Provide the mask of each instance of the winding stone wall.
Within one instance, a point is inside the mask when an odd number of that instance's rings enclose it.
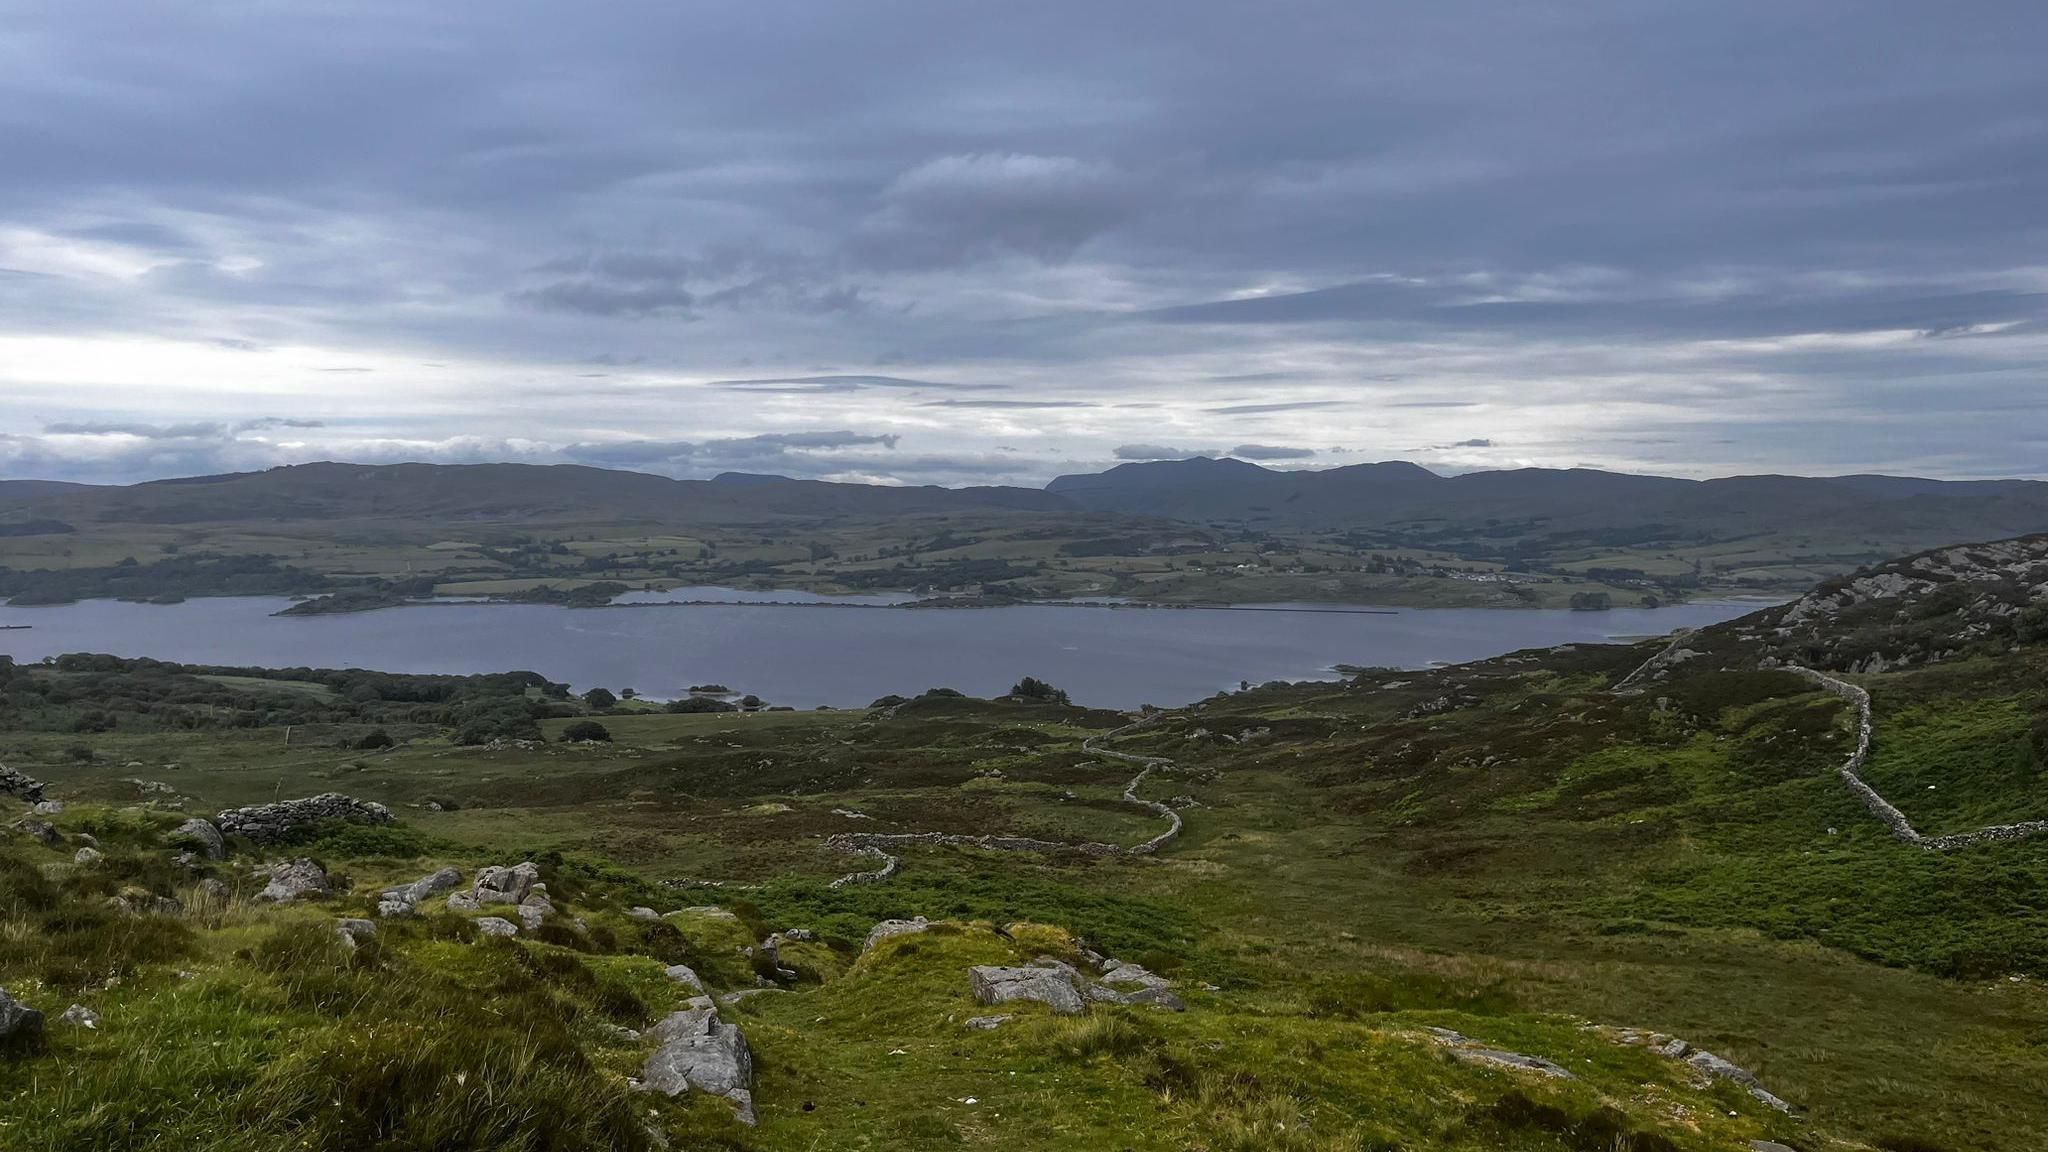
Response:
[[[1787,664],[1783,668],[1805,678],[1850,704],[1856,716],[1857,744],[1852,754],[1836,769],[1853,794],[1900,839],[1929,850],[1948,851],[1980,843],[2012,841],[2048,832],[2048,820],[1988,826],[1970,832],[1930,837],[1914,829],[1907,817],[1859,776],[1869,759],[1874,730],[1869,693],[1863,688],[1810,668]]]

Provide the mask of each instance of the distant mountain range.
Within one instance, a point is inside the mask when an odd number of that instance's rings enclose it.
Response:
[[[254,521],[467,521],[498,524],[640,523],[683,526],[954,513],[1105,514],[1277,531],[1371,529],[1424,538],[1498,538],[1616,545],[1793,534],[1851,538],[1897,551],[2048,530],[2048,483],[2016,480],[1952,482],[1888,476],[1809,477],[1765,475],[1699,481],[1578,469],[1521,469],[1442,476],[1409,462],[1387,462],[1311,471],[1281,471],[1231,458],[1123,464],[1103,472],[1060,476],[1042,490],[1016,487],[891,487],[733,473],[704,481],[576,466],[315,463],[244,473],[105,487],[30,480],[0,481],[0,524],[226,524]]]

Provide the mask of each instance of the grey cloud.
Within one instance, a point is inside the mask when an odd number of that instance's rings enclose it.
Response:
[[[1431,410],[1485,403],[1489,430],[1522,451],[1568,454],[1542,439],[1561,414],[1611,462],[1696,472],[1730,456],[1689,435],[1653,449],[1619,447],[1665,415],[1753,429],[1756,467],[1806,469],[1800,413],[1835,413],[1830,452],[1856,468],[1903,460],[1972,475],[2036,448],[2021,413],[2045,387],[2048,176],[2048,14],[2036,0],[1985,0],[1968,17],[1909,0],[1671,5],[1321,5],[1290,15],[1219,0],[969,6],[922,0],[878,7],[795,0],[790,10],[622,0],[588,12],[527,0],[488,5],[262,5],[226,21],[204,4],[119,1],[10,9],[0,105],[35,114],[0,118],[0,339],[66,340],[79,368],[41,376],[0,355],[0,425],[222,423],[287,389],[322,396],[319,377],[255,380],[261,356],[379,364],[348,385],[384,422],[361,452],[528,450],[561,429],[647,428],[649,382],[780,376],[731,388],[761,397],[717,421],[736,436],[788,425],[790,396],[818,400],[817,420],[854,424],[902,385],[804,366],[910,364],[963,380],[1061,379],[1060,403],[1098,403],[1099,426],[1035,448],[1039,464],[1157,435],[1220,444],[1248,435],[1231,418],[1260,414],[1259,437],[1338,439],[1370,452],[1457,438]],[[130,373],[129,341],[247,349],[247,378],[198,383],[169,356]],[[985,405],[926,405],[919,439],[935,459],[988,451]],[[653,368],[500,405],[521,380],[556,378],[596,348]],[[1585,405],[1627,394],[1611,438],[1577,419]],[[451,436],[449,410],[489,419],[489,437]],[[198,467],[159,437],[152,468]],[[451,364],[429,389],[396,365]],[[59,467],[15,450],[7,468]]]
[[[1067,400],[1036,400],[957,399],[949,398],[924,401],[919,404],[923,407],[964,408],[975,409],[1037,409],[1090,408],[1099,406],[1092,402]]]
[[[1346,403],[1339,401],[1293,401],[1287,402],[1244,404],[1205,408],[1205,412],[1213,414],[1230,415],[1271,413],[1340,407]]]
[[[1231,449],[1227,455],[1247,460],[1290,460],[1311,458],[1317,455],[1316,450],[1309,448],[1254,444],[1241,444]]]
[[[1113,454],[1116,459],[1123,461],[1134,461],[1178,460],[1199,456],[1213,456],[1218,454],[1213,450],[1185,449],[1153,444],[1126,444],[1115,447]]]
[[[937,382],[878,375],[823,375],[819,376],[725,380],[713,382],[711,386],[741,391],[811,393],[837,393],[861,391],[868,388],[967,391],[1000,390],[1003,385]]]

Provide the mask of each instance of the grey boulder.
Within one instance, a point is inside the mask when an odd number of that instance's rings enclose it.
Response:
[[[311,859],[302,858],[295,861],[272,865],[269,871],[268,882],[255,898],[256,902],[285,904],[304,898],[326,896],[330,891],[330,881],[323,867]]]
[[[652,1029],[657,1046],[644,1065],[640,1087],[672,1098],[692,1089],[728,1099],[735,1105],[737,1120],[750,1126],[756,1122],[751,1094],[752,1065],[750,1052],[741,1030],[720,1020],[714,1008],[700,1007],[673,1012]]]
[[[173,830],[169,838],[174,843],[188,845],[199,850],[207,859],[220,860],[225,856],[225,843],[222,834],[211,822],[201,818],[194,818],[186,821]]]
[[[1035,1001],[1045,1004],[1058,1014],[1076,1014],[1085,1010],[1086,1003],[1078,989],[1072,969],[1061,967],[1006,967],[985,965],[969,968],[969,986],[977,1002],[984,1005],[997,1005],[1019,1001]]]
[[[499,917],[492,916],[480,918],[475,922],[477,929],[487,936],[498,937],[509,937],[517,935],[518,927]]]
[[[43,1013],[37,1010],[14,1000],[4,989],[0,989],[0,1048],[26,1046],[35,1043],[42,1034],[44,1023]]]
[[[929,921],[923,916],[917,916],[912,920],[892,919],[879,922],[871,930],[864,941],[863,952],[871,950],[882,941],[893,937],[924,932],[929,928]]]

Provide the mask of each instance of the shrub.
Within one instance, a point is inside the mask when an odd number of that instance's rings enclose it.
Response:
[[[611,742],[612,736],[602,724],[587,720],[574,723],[565,728],[561,738],[563,742]]]
[[[595,711],[609,711],[617,706],[618,698],[613,692],[601,687],[590,689],[584,696],[584,702],[591,709]]]

